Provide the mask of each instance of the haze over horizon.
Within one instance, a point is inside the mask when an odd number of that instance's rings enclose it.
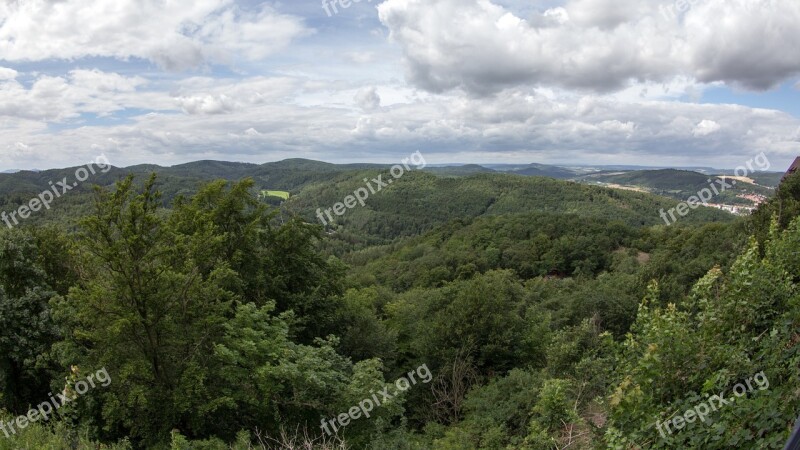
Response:
[[[800,4],[790,0],[708,0],[680,10],[676,3],[597,0],[406,0],[364,1],[326,12],[320,1],[262,2],[247,0],[200,0],[190,4],[135,0],[93,2],[26,0],[0,4],[0,170],[79,166],[103,152],[116,167],[148,163],[166,166],[207,159],[260,163],[297,157],[337,163],[362,162],[394,163],[412,151],[421,150],[430,163],[616,165],[734,168],[764,150],[776,171],[784,170],[800,152],[800,61],[795,56],[800,44]]]
[[[689,166],[675,165],[649,165],[627,164],[596,164],[577,162],[570,163],[559,163],[543,164],[547,166],[562,167],[586,168],[597,167],[627,167],[644,170],[666,169],[689,170],[702,168],[707,169],[716,169],[722,171],[734,170],[736,167],[719,167],[712,164],[697,164]],[[287,161],[294,159],[301,159],[339,165],[362,164],[395,165],[398,161],[343,161],[337,162],[303,158],[287,158],[279,160],[258,162],[217,160],[212,159],[204,160],[197,160],[165,165],[150,163],[134,164],[123,166],[115,166],[123,169],[140,165],[148,165],[152,164],[164,167],[170,167],[203,162],[212,162],[262,165]],[[533,162],[511,163],[488,163],[454,162],[430,163],[425,167],[451,167],[473,165],[477,165],[489,168],[496,166],[522,166],[532,164],[542,164],[534,161]],[[16,173],[20,171],[40,171],[66,169],[81,166],[77,164],[73,166],[47,167],[40,167],[25,169],[9,168],[0,168],[0,174]],[[770,172],[781,173],[786,170],[781,166],[779,167],[771,167],[767,170],[758,172]]]

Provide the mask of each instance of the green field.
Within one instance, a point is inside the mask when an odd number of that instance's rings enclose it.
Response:
[[[276,197],[281,198],[285,200],[288,200],[290,196],[290,193],[285,191],[261,190],[263,191],[260,192],[260,196],[265,197]]]

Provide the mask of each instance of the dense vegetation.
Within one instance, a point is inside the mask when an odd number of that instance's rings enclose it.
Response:
[[[105,367],[113,381],[62,407],[51,421],[35,423],[6,438],[0,430],[0,448],[110,448],[239,449],[254,448],[372,448],[376,449],[781,448],[800,410],[800,218],[800,176],[791,177],[753,217],[736,221],[719,211],[697,209],[675,226],[663,226],[657,212],[676,203],[666,198],[547,179],[484,172],[462,176],[412,172],[325,228],[316,222],[314,210],[331,206],[385,168],[374,166],[340,167],[304,161],[280,168],[205,163],[144,177],[152,167],[110,171],[93,192],[86,187],[64,198],[61,205],[16,229],[0,231],[0,420],[7,423],[60,391],[73,392],[77,379]],[[424,364],[433,375],[431,382],[414,386],[329,437],[320,430],[320,420],[344,413]],[[770,385],[662,437],[656,426],[763,372]],[[5,191],[0,210],[23,202],[53,175],[22,174],[25,189]],[[292,197],[278,206],[258,197],[261,189],[290,191]]]

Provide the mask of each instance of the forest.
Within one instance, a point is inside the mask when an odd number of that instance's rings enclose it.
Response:
[[[329,206],[386,168],[379,165],[334,166],[299,159],[265,166],[201,163],[168,169],[147,166],[109,170],[20,226],[0,229],[0,450],[11,449],[498,449],[782,449],[800,412],[800,174],[786,177],[771,199],[751,216],[736,218],[720,211],[700,207],[676,225],[665,226],[656,212],[676,205],[676,199],[545,178],[495,173],[413,172],[326,227],[314,218],[314,209]],[[0,209],[14,210],[60,172],[0,176]],[[258,194],[266,190],[290,193],[279,200]]]

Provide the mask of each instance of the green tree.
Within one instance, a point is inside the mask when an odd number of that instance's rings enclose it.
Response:
[[[609,399],[611,424],[606,431],[607,443],[613,447],[645,446],[652,448],[700,448],[707,449],[740,448],[747,449],[782,448],[800,405],[800,398],[796,395],[800,380],[797,368],[800,361],[797,333],[800,328],[800,299],[796,282],[800,269],[796,255],[800,236],[800,218],[781,231],[778,221],[774,221],[762,252],[754,239],[727,272],[715,267],[697,283],[682,306],[652,307],[657,292],[650,293],[626,342],[620,370],[624,375]],[[750,382],[756,374],[761,374],[769,382],[730,403],[719,403],[709,423],[694,421],[678,432],[661,436],[654,424],[682,413],[716,394],[730,398],[735,384]]]
[[[48,302],[57,293],[48,282],[53,280],[42,266],[42,254],[34,236],[23,230],[2,230],[0,234],[0,394],[0,406],[18,413],[26,412],[29,405],[45,398],[49,388],[49,379],[54,369],[48,355],[51,346],[59,337],[57,328],[52,318]]]

